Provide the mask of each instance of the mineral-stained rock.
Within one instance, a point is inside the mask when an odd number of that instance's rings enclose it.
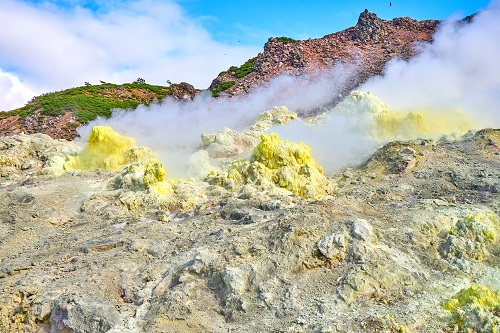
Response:
[[[216,133],[205,133],[200,136],[204,147],[208,153],[210,158],[224,161],[233,156],[242,157],[246,154],[250,154],[259,142],[260,136],[273,127],[285,124],[292,120],[297,118],[297,114],[289,110],[285,106],[281,106],[262,112],[255,121],[255,122],[242,132],[237,132],[230,129],[226,128]]]
[[[207,180],[215,184],[235,186],[248,184],[265,185],[270,191],[275,185],[278,190],[282,188],[305,198],[312,198],[331,193],[333,189],[333,185],[323,174],[322,168],[316,164],[310,153],[311,149],[302,142],[296,143],[281,140],[277,134],[272,133],[261,136],[261,142],[255,147],[251,160],[240,159],[233,162],[222,172],[215,171],[208,175]]]
[[[473,285],[468,288],[464,288],[450,298],[444,305],[445,309],[452,312],[452,317],[449,325],[459,332],[469,332],[473,331],[491,333],[500,331],[500,290],[492,290],[485,286],[481,285]]]
[[[475,211],[468,214],[457,221],[454,227],[449,230],[448,233],[441,243],[440,252],[445,258],[452,259],[457,258],[461,259],[465,258],[469,258],[481,261],[487,257],[488,253],[486,247],[497,239],[500,232],[500,221],[498,217],[494,212],[488,211]]]
[[[495,295],[500,287],[498,279],[498,234],[499,194],[478,181],[488,179],[495,183],[500,179],[498,141],[500,130],[486,129],[447,141],[420,140],[391,143],[377,150],[367,163],[332,176],[338,187],[333,194],[304,199],[286,190],[280,192],[264,191],[259,186],[244,184],[238,190],[194,180],[176,180],[172,185],[175,201],[162,201],[162,196],[115,186],[121,172],[97,170],[67,172],[57,176],[35,172],[38,166],[23,171],[22,166],[28,158],[46,163],[51,157],[64,156],[71,143],[51,140],[34,150],[48,157],[32,154],[14,167],[17,176],[2,177],[0,186],[0,332],[98,331],[125,332],[315,332],[332,330],[341,332],[414,331],[438,332],[447,329],[466,332],[477,328],[494,331],[498,325],[498,311],[485,295]],[[459,258],[458,252],[444,245],[448,236],[483,244],[488,254],[481,261],[470,257]],[[11,159],[25,152],[26,142],[39,140],[35,135],[21,140],[5,140]],[[404,156],[411,156],[416,162],[405,172],[394,172],[394,163]],[[455,298],[459,304],[449,311],[441,305]],[[52,152],[50,146],[58,147],[59,153]],[[470,255],[466,246],[461,255]]]
[[[59,141],[55,141],[48,136],[43,134],[39,134],[29,135],[22,134],[12,136],[0,137],[0,176],[8,178],[14,176],[24,170],[32,172],[40,172],[41,166],[51,166],[53,162],[52,159],[60,159],[67,154],[73,154],[79,151],[80,147],[77,144],[68,142],[64,140]]]

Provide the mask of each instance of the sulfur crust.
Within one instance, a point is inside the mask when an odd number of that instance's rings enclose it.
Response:
[[[491,290],[485,286],[476,284],[469,287],[461,290],[453,296],[448,301],[444,303],[444,308],[449,311],[452,311],[459,307],[469,304],[477,305],[478,306],[487,308],[491,310],[500,311],[500,291]]]
[[[81,153],[75,157],[70,157],[64,165],[64,170],[91,170],[99,168],[110,171],[116,171],[120,169],[126,164],[130,162],[130,158],[128,151],[135,146],[135,141],[131,138],[123,136],[116,132],[110,126],[94,126],[90,135],[87,140],[87,144]]]
[[[208,180],[212,182],[216,182],[222,178],[221,183],[226,178],[240,185],[249,184],[270,185],[287,190],[295,194],[305,198],[312,198],[327,194],[331,192],[331,185],[324,175],[322,169],[311,156],[311,148],[301,142],[298,143],[281,140],[278,134],[271,133],[261,135],[261,141],[255,148],[251,158],[248,160],[238,159],[230,164],[225,173],[221,175],[215,172],[211,173]]]
[[[378,98],[370,92],[354,91],[343,101],[336,106],[330,113],[352,114],[363,115],[367,117],[369,123],[371,135],[379,139],[415,139],[421,137],[429,137],[446,134],[457,133],[463,133],[475,127],[472,121],[466,117],[464,113],[457,109],[439,110],[419,108],[412,110],[392,110]],[[320,120],[328,115],[319,117]]]
[[[137,147],[133,138],[123,136],[118,133],[108,126],[94,126],[83,151],[78,156],[69,156],[64,166],[65,171],[74,170],[86,170],[103,169],[109,171],[117,171],[122,170],[121,185],[124,188],[128,188],[136,190],[145,190],[157,194],[171,194],[173,191],[171,185],[166,182],[166,172],[160,161],[154,158],[154,154],[148,147]]]
[[[500,290],[494,290],[482,285],[476,284],[466,288],[462,289],[443,304],[444,308],[452,313],[450,324],[456,327],[455,331],[460,332],[483,332],[498,333],[500,330],[500,317],[498,314],[500,310]]]

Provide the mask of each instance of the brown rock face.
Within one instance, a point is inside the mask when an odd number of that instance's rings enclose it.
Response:
[[[378,18],[376,14],[368,12],[366,8],[365,11],[360,14],[356,27],[357,28],[354,32],[352,37],[356,40],[363,42],[375,41],[379,41],[388,35],[388,30],[384,24],[384,22],[382,19]]]
[[[230,72],[223,72],[212,82],[211,89],[226,81],[236,81],[235,85],[225,91],[228,95],[232,96],[244,93],[249,93],[254,87],[259,86],[280,74],[299,75],[319,70],[327,70],[338,64],[352,65],[356,69],[356,74],[347,84],[342,93],[347,93],[372,76],[380,74],[388,61],[396,57],[408,59],[417,53],[415,44],[426,42],[430,42],[439,22],[435,20],[417,21],[407,17],[394,19],[389,21],[378,18],[376,14],[365,11],[360,14],[356,26],[319,38],[285,43],[278,38],[270,38],[264,46],[264,50],[256,58],[253,64],[254,71],[244,77],[238,78]]]
[[[173,96],[180,99],[184,100],[189,99],[193,99],[196,93],[196,89],[191,84],[184,82],[182,82],[178,84],[172,84],[170,87]]]
[[[18,134],[23,133],[27,134],[44,133],[54,138],[72,140],[77,136],[76,128],[82,124],[76,120],[72,112],[66,112],[66,114],[54,116],[41,114],[39,109],[32,114],[25,117],[24,119],[18,115],[11,116],[4,119],[0,120],[0,136]]]

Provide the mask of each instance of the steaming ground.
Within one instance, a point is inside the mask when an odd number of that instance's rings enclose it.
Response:
[[[138,144],[146,146],[158,153],[161,160],[165,165],[170,175],[186,177],[186,168],[190,155],[202,146],[201,133],[214,133],[228,127],[239,132],[254,123],[259,114],[276,106],[286,104],[291,110],[308,110],[317,108],[338,95],[344,84],[354,73],[352,68],[345,66],[335,66],[327,73],[311,73],[307,75],[297,77],[281,76],[247,96],[214,99],[208,91],[197,96],[194,100],[182,101],[168,98],[155,105],[145,106],[140,106],[135,110],[129,110],[125,112],[121,110],[114,112],[110,119],[98,119],[79,130],[81,137],[86,138],[89,134],[92,127],[96,125],[108,125],[120,133],[135,138]],[[301,91],[297,92],[299,86]]]
[[[500,67],[497,62],[500,57],[500,43],[498,39],[500,32],[500,2],[496,1],[491,4],[489,9],[474,16],[470,24],[453,22],[447,22],[435,33],[433,44],[421,45],[422,52],[408,61],[396,60],[390,61],[387,65],[382,76],[372,78],[359,89],[370,91],[394,108],[399,110],[418,109],[460,109],[476,122],[478,128],[489,127],[498,127],[500,123],[500,113],[497,108],[500,103]]]
[[[420,137],[438,137],[443,134],[452,134],[453,128],[460,128],[457,134],[464,134],[463,127],[448,128],[447,124],[455,119],[455,113],[460,113],[470,128],[500,127],[500,114],[497,107],[500,103],[500,68],[497,63],[500,58],[500,44],[497,39],[500,34],[500,11],[496,2],[487,11],[477,14],[470,24],[451,22],[445,23],[435,35],[433,44],[421,45],[422,53],[409,61],[395,60],[388,63],[383,75],[371,79],[360,87],[360,91],[370,91],[387,104],[390,110],[403,113],[418,112],[431,115],[433,119],[431,134],[421,133]],[[157,153],[172,177],[184,177],[193,176],[186,173],[189,156],[202,147],[200,137],[202,133],[214,133],[227,127],[239,132],[254,122],[260,113],[279,105],[285,105],[292,111],[299,111],[316,109],[332,101],[342,89],[346,81],[357,73],[353,67],[337,66],[326,73],[306,75],[297,77],[281,76],[247,96],[213,99],[207,92],[190,101],[167,99],[155,105],[139,107],[132,111],[118,111],[109,119],[98,119],[79,131],[82,137],[87,137],[93,125],[108,125],[122,134],[135,138],[138,144],[148,146]],[[313,154],[328,172],[360,163],[381,144],[395,139],[414,139],[414,137],[399,134],[393,137],[378,138],[370,135],[371,121],[367,114],[348,114],[331,110],[329,120],[313,125],[298,121],[276,129],[284,139],[304,142],[313,148]]]
[[[333,193],[309,200],[285,191],[259,190],[249,184],[233,189],[205,182],[177,181],[174,195],[179,202],[166,202],[137,183],[138,176],[163,175],[150,165],[133,163],[118,171],[69,171],[55,177],[52,169],[69,154],[75,154],[80,148],[73,142],[54,140],[43,134],[0,137],[0,332],[189,332],[291,332],[497,332],[500,328],[500,218],[500,130],[488,129],[446,141],[422,140],[392,142],[377,150],[365,166],[327,180],[337,187]],[[116,136],[118,143],[103,148],[121,147],[130,141]],[[133,155],[138,156],[148,151],[137,149]],[[102,156],[105,162],[113,162],[112,156]]]

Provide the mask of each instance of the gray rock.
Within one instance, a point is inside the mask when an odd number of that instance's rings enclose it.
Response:
[[[68,332],[83,333],[91,333],[106,332],[114,327],[120,320],[120,315],[110,302],[96,295],[89,295],[67,294],[60,297],[51,304],[52,309],[50,317],[51,333],[64,333]]]

